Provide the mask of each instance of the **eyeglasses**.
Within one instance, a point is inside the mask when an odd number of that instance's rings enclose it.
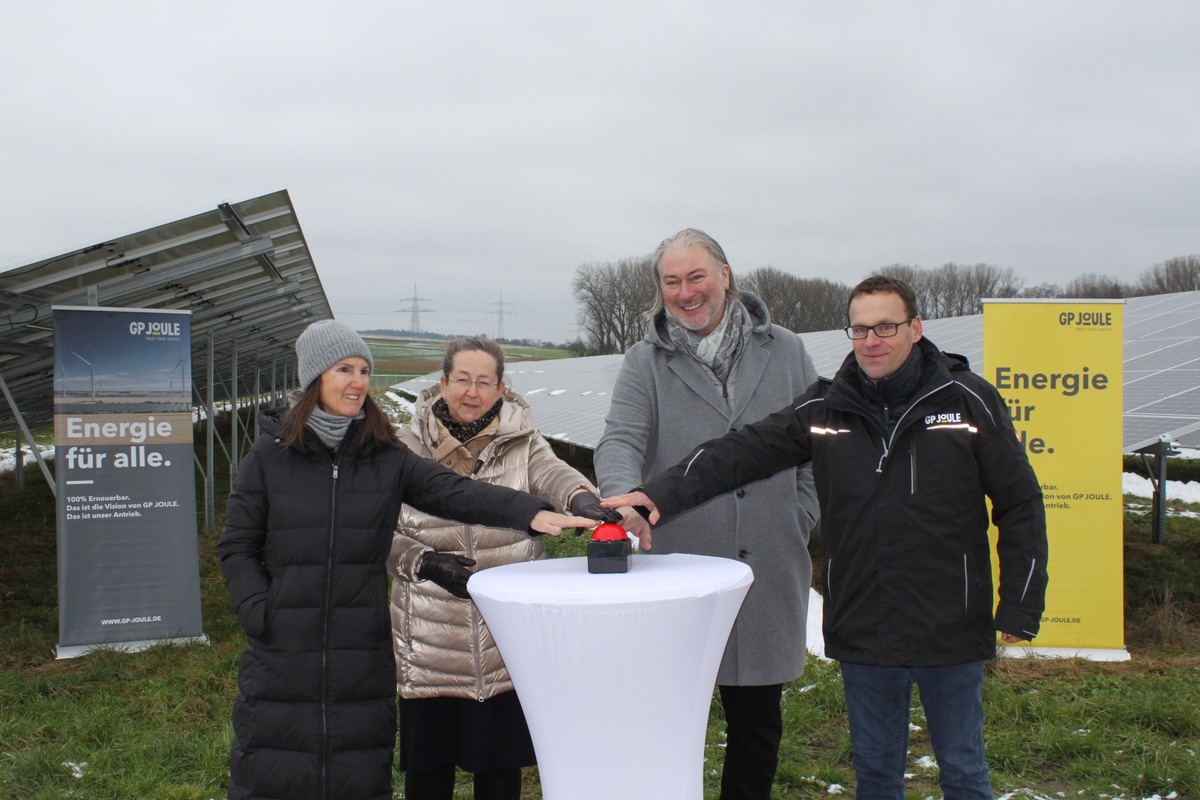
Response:
[[[888,338],[896,336],[900,326],[912,322],[916,317],[911,317],[900,322],[884,322],[872,326],[854,325],[848,326],[844,330],[849,339],[856,340],[864,339],[873,331],[878,338]]]
[[[478,392],[488,392],[493,390],[497,387],[496,383],[486,380],[470,380],[466,378],[454,378],[447,381],[460,391],[466,391],[469,387],[474,386]]]

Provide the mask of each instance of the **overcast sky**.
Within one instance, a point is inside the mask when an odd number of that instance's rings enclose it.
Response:
[[[287,2],[48,2],[3,4],[0,14],[0,266],[5,269],[279,189],[289,190],[334,314],[357,328],[408,327],[415,296],[425,330],[510,336],[565,341],[577,332],[570,282],[577,265],[647,254],[666,236],[685,226],[705,228],[723,244],[736,274],[761,266],[852,283],[888,264],[988,263],[1015,270],[1028,284],[1063,283],[1086,272],[1131,280],[1154,263],[1200,251],[1200,3],[1194,2],[703,2]]]

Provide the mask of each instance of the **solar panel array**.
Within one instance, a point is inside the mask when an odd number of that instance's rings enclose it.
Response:
[[[1124,445],[1126,452],[1151,444],[1161,436],[1189,447],[1200,447],[1200,301],[1200,291],[1129,299],[1124,310],[1125,343],[1124,362]]]
[[[196,397],[207,398],[210,334],[213,343],[214,395],[220,402],[233,394],[232,367],[237,361],[239,394],[254,389],[254,371],[284,363],[294,376],[294,340],[309,322],[333,316],[316,271],[287,190],[235,203],[225,203],[196,215],[0,272],[0,372],[25,423],[34,429],[49,425],[53,419],[52,386],[54,369],[52,305],[191,310],[193,385]],[[15,417],[11,404],[0,399],[0,430],[12,430]]]
[[[1131,452],[1164,438],[1185,446],[1200,448],[1200,291],[1129,299],[1124,306],[1124,452]],[[594,448],[602,433],[610,395],[623,355],[508,364],[505,371],[511,387],[526,396],[534,410],[534,422],[548,438]],[[974,370],[981,371],[983,363],[982,315],[924,321],[924,333],[942,350],[965,355]],[[804,333],[803,338],[820,375],[833,376],[852,348],[843,330]],[[413,395],[437,379],[437,374],[396,385],[402,393]]]

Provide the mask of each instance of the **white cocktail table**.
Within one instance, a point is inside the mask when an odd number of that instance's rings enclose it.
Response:
[[[715,679],[730,630],[753,578],[749,566],[734,560],[686,554],[636,555],[627,574],[589,574],[584,557],[523,562],[484,570],[472,576],[467,587],[493,634],[519,695],[536,749],[544,800],[698,800],[702,797],[705,732]]]

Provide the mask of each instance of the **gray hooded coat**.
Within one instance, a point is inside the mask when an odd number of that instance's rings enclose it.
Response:
[[[606,496],[627,492],[676,463],[701,442],[760,419],[803,393],[818,376],[799,336],[771,323],[765,305],[754,295],[742,291],[741,300],[753,322],[753,330],[724,387],[710,369],[677,348],[666,331],[665,311],[655,316],[644,340],[629,348],[617,378],[604,431],[595,454],[595,468],[602,493]],[[685,552],[741,560],[753,569],[754,581],[733,628],[717,678],[720,685],[763,685],[787,682],[802,674],[806,647],[806,624],[812,567],[806,544],[820,513],[810,468],[791,469],[714,499],[653,530],[653,553]]]

